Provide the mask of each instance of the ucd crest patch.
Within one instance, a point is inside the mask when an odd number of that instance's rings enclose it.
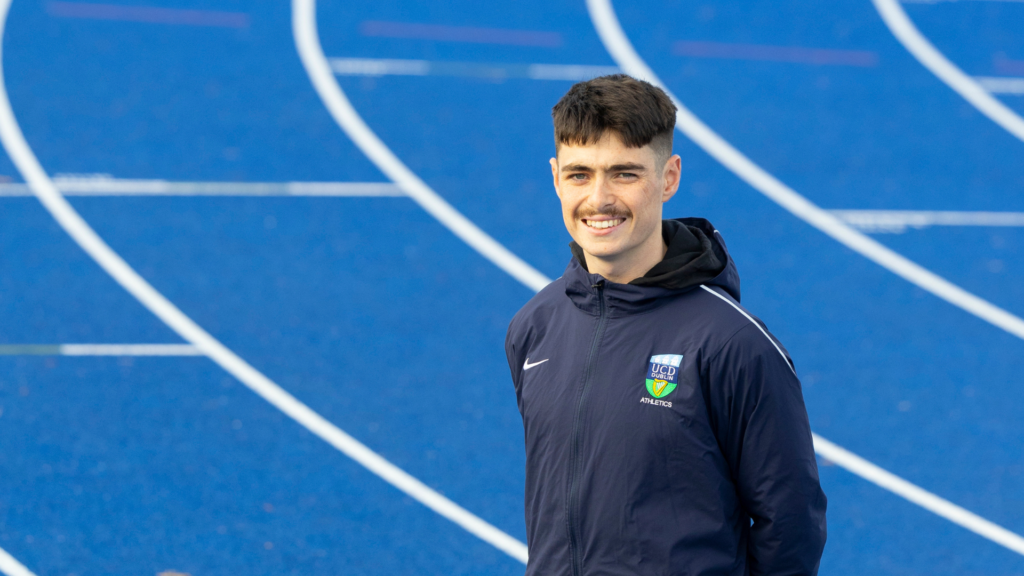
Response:
[[[647,391],[655,398],[661,398],[671,393],[678,385],[678,370],[682,360],[682,355],[663,354],[651,356],[646,382]]]

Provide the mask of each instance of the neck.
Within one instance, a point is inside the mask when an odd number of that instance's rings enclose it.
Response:
[[[614,283],[626,284],[637,278],[641,277],[662,260],[667,252],[667,246],[664,241],[659,227],[657,233],[652,235],[647,241],[626,253],[618,254],[612,259],[604,258],[584,252],[587,268],[590,273],[597,274]]]

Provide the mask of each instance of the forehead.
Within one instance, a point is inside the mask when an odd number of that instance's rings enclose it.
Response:
[[[656,154],[649,144],[639,148],[626,146],[615,131],[606,131],[598,141],[583,145],[562,144],[558,146],[557,155],[557,161],[560,166],[581,165],[597,169],[628,163],[640,164],[651,167],[655,164]]]

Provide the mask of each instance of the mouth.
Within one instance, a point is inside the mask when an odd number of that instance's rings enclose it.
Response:
[[[622,216],[617,218],[592,219],[586,218],[581,220],[592,233],[603,235],[611,232],[624,223],[626,219]]]

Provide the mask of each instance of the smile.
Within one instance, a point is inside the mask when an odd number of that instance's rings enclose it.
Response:
[[[594,220],[584,219],[583,221],[588,227],[596,229],[606,229],[615,227],[624,222],[625,218],[617,218],[619,219],[605,220]]]

